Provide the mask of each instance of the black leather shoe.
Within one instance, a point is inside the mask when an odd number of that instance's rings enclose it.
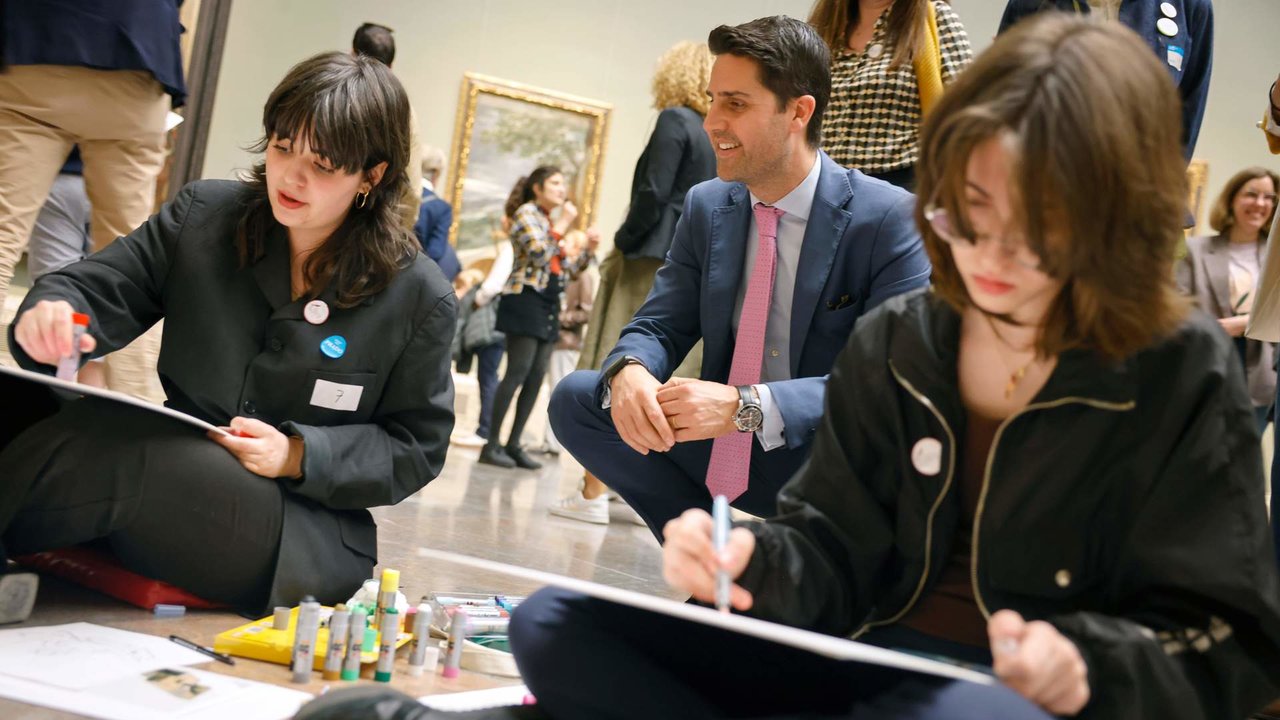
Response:
[[[508,454],[500,445],[489,443],[484,446],[479,455],[478,462],[493,465],[507,469],[511,469],[517,467],[517,462],[512,458]]]
[[[530,470],[537,470],[542,468],[542,464],[534,460],[518,446],[509,446],[505,448],[507,456],[519,467]]]

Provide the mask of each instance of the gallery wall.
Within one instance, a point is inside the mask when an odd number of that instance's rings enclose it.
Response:
[[[360,4],[333,0],[241,0],[233,5],[203,176],[232,177],[253,160],[244,150],[260,133],[261,106],[272,88],[294,62],[320,51],[349,49],[352,32],[363,21],[379,22],[395,29],[399,53],[394,67],[418,113],[420,139],[447,148],[452,138],[462,73],[471,71],[604,101],[614,106],[605,154],[597,221],[607,243],[626,210],[633,168],[657,115],[650,107],[649,81],[656,57],[678,40],[705,39],[707,31],[719,23],[735,23],[771,13],[805,17],[811,0],[565,0],[539,4],[509,0],[376,0]],[[1216,192],[1225,178],[1242,166],[1261,163],[1276,167],[1253,125],[1261,114],[1266,91],[1280,66],[1273,30],[1280,25],[1280,4],[1272,0],[1220,0],[1217,4],[1217,51],[1209,105],[1196,156],[1210,162],[1209,192]],[[953,5],[967,25],[976,50],[987,46],[994,34],[1003,4],[997,0],[954,0]]]

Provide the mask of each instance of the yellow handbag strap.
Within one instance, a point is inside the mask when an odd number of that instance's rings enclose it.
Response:
[[[920,96],[922,119],[929,114],[942,95],[944,88],[941,71],[941,53],[936,11],[933,2],[926,3],[927,8],[926,21],[926,31],[923,45],[913,61]]]

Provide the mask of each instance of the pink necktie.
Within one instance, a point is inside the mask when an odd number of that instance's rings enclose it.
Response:
[[[739,320],[728,384],[734,386],[757,384],[761,378],[766,330],[776,269],[776,240],[778,219],[784,214],[780,209],[758,203],[753,207],[759,239],[754,265],[747,287]],[[707,486],[712,496],[724,494],[731,503],[747,489],[752,446],[752,433],[735,432],[714,439],[707,475]]]

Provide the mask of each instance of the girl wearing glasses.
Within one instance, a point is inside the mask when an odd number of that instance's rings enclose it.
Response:
[[[1210,225],[1218,235],[1192,238],[1187,241],[1187,254],[1177,265],[1177,281],[1183,292],[1194,298],[1200,307],[1218,319],[1220,325],[1232,337],[1244,363],[1248,388],[1259,432],[1265,429],[1276,394],[1276,371],[1274,365],[1275,344],[1246,338],[1244,334],[1256,297],[1267,237],[1273,221],[1280,178],[1275,173],[1260,167],[1244,169],[1229,180],[1211,210]]]
[[[1240,364],[1219,326],[1180,297],[1172,277],[1186,194],[1174,86],[1150,51],[1124,27],[1055,13],[1022,24],[997,40],[948,90],[922,131],[918,219],[934,271],[934,288],[889,300],[861,320],[828,379],[826,405],[809,461],[780,492],[777,517],[735,527],[723,552],[713,551],[711,517],[693,509],[665,526],[664,578],[706,604],[714,601],[717,569],[731,574],[731,607],[764,619],[991,668],[1004,684],[990,686],[889,673],[880,668],[836,662],[741,636],[555,591],[535,593],[514,615],[510,638],[527,685],[556,717],[585,717],[603,704],[620,673],[642,688],[616,717],[639,717],[665,702],[689,717],[835,716],[853,718],[1239,718],[1280,696],[1280,588],[1264,512],[1259,444]],[[545,661],[573,644],[593,649],[563,668]],[[558,672],[579,682],[550,682]]]

